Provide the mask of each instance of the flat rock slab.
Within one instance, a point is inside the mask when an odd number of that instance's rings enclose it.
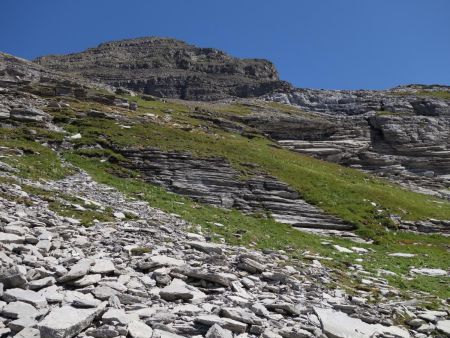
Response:
[[[114,264],[111,260],[105,259],[96,259],[94,265],[90,268],[90,272],[94,274],[106,274],[114,272],[115,268]]]
[[[69,306],[64,306],[51,311],[50,313],[38,326],[40,332],[41,338],[72,338],[85,329],[90,326],[93,321],[103,310],[104,306],[92,309],[80,309]]]
[[[443,333],[450,337],[450,320],[444,320],[442,321],[438,321],[436,327],[438,331]]]
[[[180,266],[186,265],[185,261],[173,258],[168,256],[162,255],[158,255],[156,256],[152,256],[144,259],[138,263],[138,267],[143,270],[154,269],[161,267]]]
[[[319,318],[323,330],[328,336],[336,338],[363,338],[376,336],[378,334],[393,335],[394,337],[409,338],[410,336],[409,332],[399,327],[393,326],[389,327],[378,324],[368,324],[358,319],[350,317],[342,312],[335,311],[330,309],[314,308],[315,312]]]
[[[25,328],[22,330],[13,337],[15,338],[41,338],[39,330],[35,328]]]
[[[219,325],[217,324],[212,325],[205,336],[205,338],[233,338],[233,335],[231,331],[224,329]]]
[[[245,332],[247,328],[247,324],[228,318],[222,318],[218,316],[214,315],[201,315],[196,318],[195,321],[201,324],[208,326],[212,326],[216,324],[220,326],[225,329],[229,330],[236,333],[243,333]]]
[[[82,259],[72,266],[69,272],[58,280],[58,282],[63,283],[71,281],[82,277],[88,274],[89,271],[93,262],[91,259]]]
[[[81,278],[70,282],[70,284],[76,287],[85,287],[99,283],[101,280],[101,274],[94,274],[90,275],[87,275]]]
[[[223,246],[219,244],[203,242],[199,241],[190,241],[186,243],[186,244],[200,251],[210,254],[214,253],[218,254],[222,254],[222,248]]]
[[[416,274],[424,275],[429,276],[445,276],[448,274],[447,271],[441,269],[425,268],[418,268],[416,269],[411,269],[410,272]]]
[[[7,233],[2,233],[1,231],[0,236],[0,243],[6,244],[9,243],[20,244],[24,242],[25,238],[21,236],[15,235],[17,234]]]
[[[115,322],[119,323],[122,325],[127,325],[131,322],[139,319],[139,316],[135,314],[128,314],[123,310],[122,309],[110,308],[107,312],[103,314],[102,319],[103,322],[107,324],[112,324]]]
[[[2,311],[2,315],[6,317],[14,319],[23,318],[35,318],[39,316],[39,312],[35,307],[30,304],[22,302],[18,301],[20,302],[12,302],[3,307]]]
[[[411,258],[416,256],[415,254],[405,253],[391,253],[387,255],[391,257],[396,257]]]
[[[144,322],[140,321],[133,321],[128,324],[128,334],[133,338],[151,338],[153,333],[153,332],[152,328],[145,324]]]
[[[36,292],[31,290],[27,290],[16,288],[12,289],[9,289],[4,292],[2,299],[8,302],[20,301],[23,302],[28,303],[32,305],[37,308],[42,308],[47,306],[47,302],[45,297]]]
[[[159,329],[154,329],[153,332],[152,338],[185,338],[184,336],[178,335],[170,332]]]
[[[161,298],[167,301],[173,301],[180,300],[189,301],[195,302],[205,298],[206,296],[205,294],[196,288],[188,285],[183,281],[179,279],[174,279],[171,284],[160,290],[160,294]]]

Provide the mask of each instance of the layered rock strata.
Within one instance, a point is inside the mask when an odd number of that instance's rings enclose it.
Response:
[[[200,48],[175,39],[151,37],[108,42],[82,52],[68,55],[54,55],[38,58],[35,62],[51,69],[82,76],[88,79],[161,97],[178,98],[189,100],[214,100],[230,97],[256,97],[281,89],[286,90],[291,88],[289,84],[278,79],[277,71],[270,61],[258,59],[239,59],[228,55],[221,51],[211,48]]]
[[[300,198],[299,194],[287,185],[270,176],[258,176],[247,179],[241,178],[239,172],[231,166],[225,159],[216,157],[198,158],[189,153],[173,152],[166,152],[156,149],[135,150],[131,149],[123,150],[119,152],[131,161],[130,167],[144,174],[147,181],[160,185],[176,193],[189,196],[200,202],[226,208],[234,208],[252,213],[267,212],[278,221],[301,228],[339,230],[350,230],[355,227],[325,213],[318,208],[309,204]]]

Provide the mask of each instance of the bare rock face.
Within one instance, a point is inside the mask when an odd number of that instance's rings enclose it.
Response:
[[[267,100],[281,102],[297,106],[309,115],[287,115],[282,113],[249,115],[238,119],[243,122],[268,134],[283,146],[308,155],[369,171],[394,180],[413,190],[442,197],[449,198],[448,189],[450,185],[450,96],[450,86],[438,86],[410,85],[383,91],[342,91],[299,89],[286,93],[279,93],[266,96]]]
[[[142,173],[146,180],[154,184],[160,185],[175,193],[188,196],[200,202],[224,208],[235,208],[247,212],[268,212],[278,221],[282,223],[291,224],[295,227],[306,229],[348,230],[354,229],[354,225],[345,222],[333,216],[325,214],[321,209],[310,204],[300,198],[298,193],[286,184],[273,177],[265,175],[253,177],[247,180],[240,179],[239,172],[230,165],[224,158],[216,157],[200,158],[186,152],[166,151],[151,149],[115,149],[129,160],[125,165]]]
[[[161,97],[179,98],[190,100],[214,100],[232,96],[239,97],[251,97],[260,96],[281,89],[288,90],[290,85],[278,79],[278,74],[273,64],[267,60],[253,59],[239,59],[228,55],[221,51],[211,48],[200,48],[175,39],[148,37],[142,38],[102,43],[98,47],[89,49],[83,52],[69,55],[53,55],[37,58],[36,62],[51,69],[79,75],[89,79]]]

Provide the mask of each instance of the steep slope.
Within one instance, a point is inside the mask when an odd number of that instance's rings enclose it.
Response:
[[[277,90],[290,88],[289,84],[279,80],[276,69],[270,61],[255,59],[240,59],[232,57],[219,50],[208,48],[199,48],[174,39],[151,37],[109,42],[76,54],[39,57],[36,62],[51,69],[79,75],[89,79],[161,97],[178,98],[189,100],[214,100],[229,97],[250,97],[259,96]]]

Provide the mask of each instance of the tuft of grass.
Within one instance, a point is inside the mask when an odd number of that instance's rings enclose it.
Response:
[[[137,248],[132,248],[130,251],[132,255],[137,256],[141,256],[152,251],[151,248],[147,247],[139,247]]]
[[[413,94],[406,92],[392,92],[392,94],[400,96],[406,96],[413,95],[421,97],[430,97],[439,99],[450,100],[450,91],[443,91],[445,90],[439,91],[430,91],[422,90],[412,93]]]
[[[50,180],[61,179],[73,173],[69,168],[62,166],[61,162],[56,152],[48,147],[43,145],[38,142],[40,140],[47,143],[55,142],[59,142],[63,139],[61,134],[41,129],[18,128],[12,129],[0,128],[0,146],[23,152],[23,155],[19,155],[12,152],[1,159],[3,161],[18,169],[20,176],[34,180],[45,179]]]

